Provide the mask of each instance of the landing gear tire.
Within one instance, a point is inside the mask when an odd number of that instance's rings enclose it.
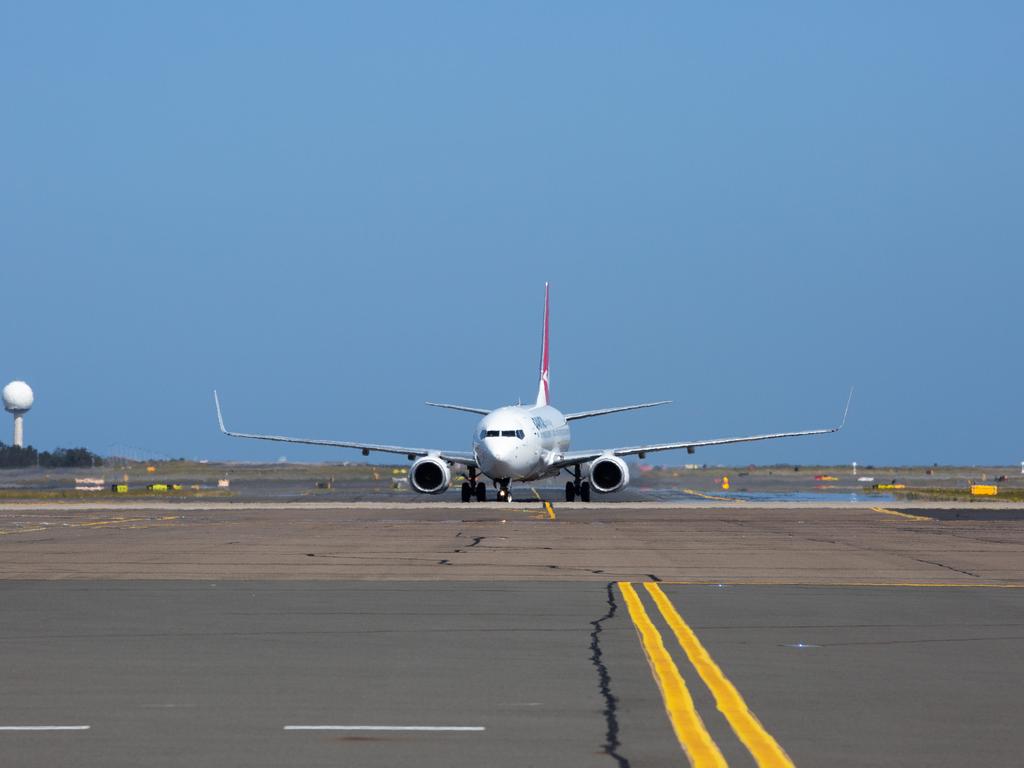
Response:
[[[471,485],[467,482],[463,482],[461,486],[461,501],[464,503],[468,503],[471,499],[473,494],[473,490]]]
[[[582,482],[580,486],[580,490],[579,494],[581,502],[590,502],[591,490],[591,486],[589,482]]]
[[[566,482],[565,493],[566,501],[571,502],[575,501],[576,489],[575,485],[572,481]]]
[[[477,502],[486,502],[486,487],[484,483],[476,483],[475,494]]]

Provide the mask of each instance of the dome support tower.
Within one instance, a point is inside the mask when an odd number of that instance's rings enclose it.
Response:
[[[4,408],[14,417],[13,445],[20,448],[24,446],[24,416],[32,406],[34,401],[34,396],[30,387],[24,381],[13,381],[3,388],[2,395]]]

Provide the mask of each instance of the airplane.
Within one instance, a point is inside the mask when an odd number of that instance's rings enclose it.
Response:
[[[844,427],[853,392],[852,387],[840,425],[828,428],[717,439],[694,440],[591,450],[570,450],[570,422],[610,414],[665,405],[672,401],[661,401],[592,410],[564,413],[551,405],[549,328],[550,286],[545,282],[545,291],[540,371],[537,397],[533,405],[512,405],[491,409],[444,403],[426,402],[428,406],[483,415],[473,434],[471,452],[452,451],[357,442],[299,438],[229,431],[225,426],[218,394],[213,391],[220,431],[231,437],[356,449],[366,456],[373,452],[404,454],[412,463],[407,477],[412,490],[422,494],[442,494],[451,486],[451,466],[465,467],[467,479],[461,486],[461,502],[487,501],[487,487],[481,476],[493,481],[498,501],[512,501],[511,482],[529,482],[557,476],[564,472],[573,476],[565,485],[565,501],[591,501],[591,491],[606,495],[624,489],[630,481],[629,467],[622,457],[635,455],[642,460],[648,453],[685,449],[690,454],[703,447],[839,432]]]

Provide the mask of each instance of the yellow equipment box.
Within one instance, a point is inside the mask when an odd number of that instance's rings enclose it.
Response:
[[[111,488],[113,493],[128,493],[129,488],[127,484],[113,484]]]
[[[166,492],[168,489],[168,485],[163,483],[154,483],[147,486],[148,491],[161,492]]]
[[[975,484],[971,486],[971,495],[978,496],[994,496],[998,494],[998,486],[994,485],[989,485]]]

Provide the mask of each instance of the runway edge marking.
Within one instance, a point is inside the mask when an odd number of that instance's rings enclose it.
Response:
[[[747,705],[741,694],[726,676],[659,586],[652,582],[646,582],[645,586],[690,661],[714,697],[718,709],[726,718],[735,734],[744,745],[761,768],[794,768],[794,764],[785,751],[764,727]]]
[[[618,582],[618,586],[627,606],[629,614],[638,632],[642,646],[656,682],[660,690],[669,719],[680,745],[694,768],[723,768],[727,766],[723,755],[707,730],[695,706],[686,684],[672,658],[665,647],[661,635],[647,614],[632,584],[628,582]]]

